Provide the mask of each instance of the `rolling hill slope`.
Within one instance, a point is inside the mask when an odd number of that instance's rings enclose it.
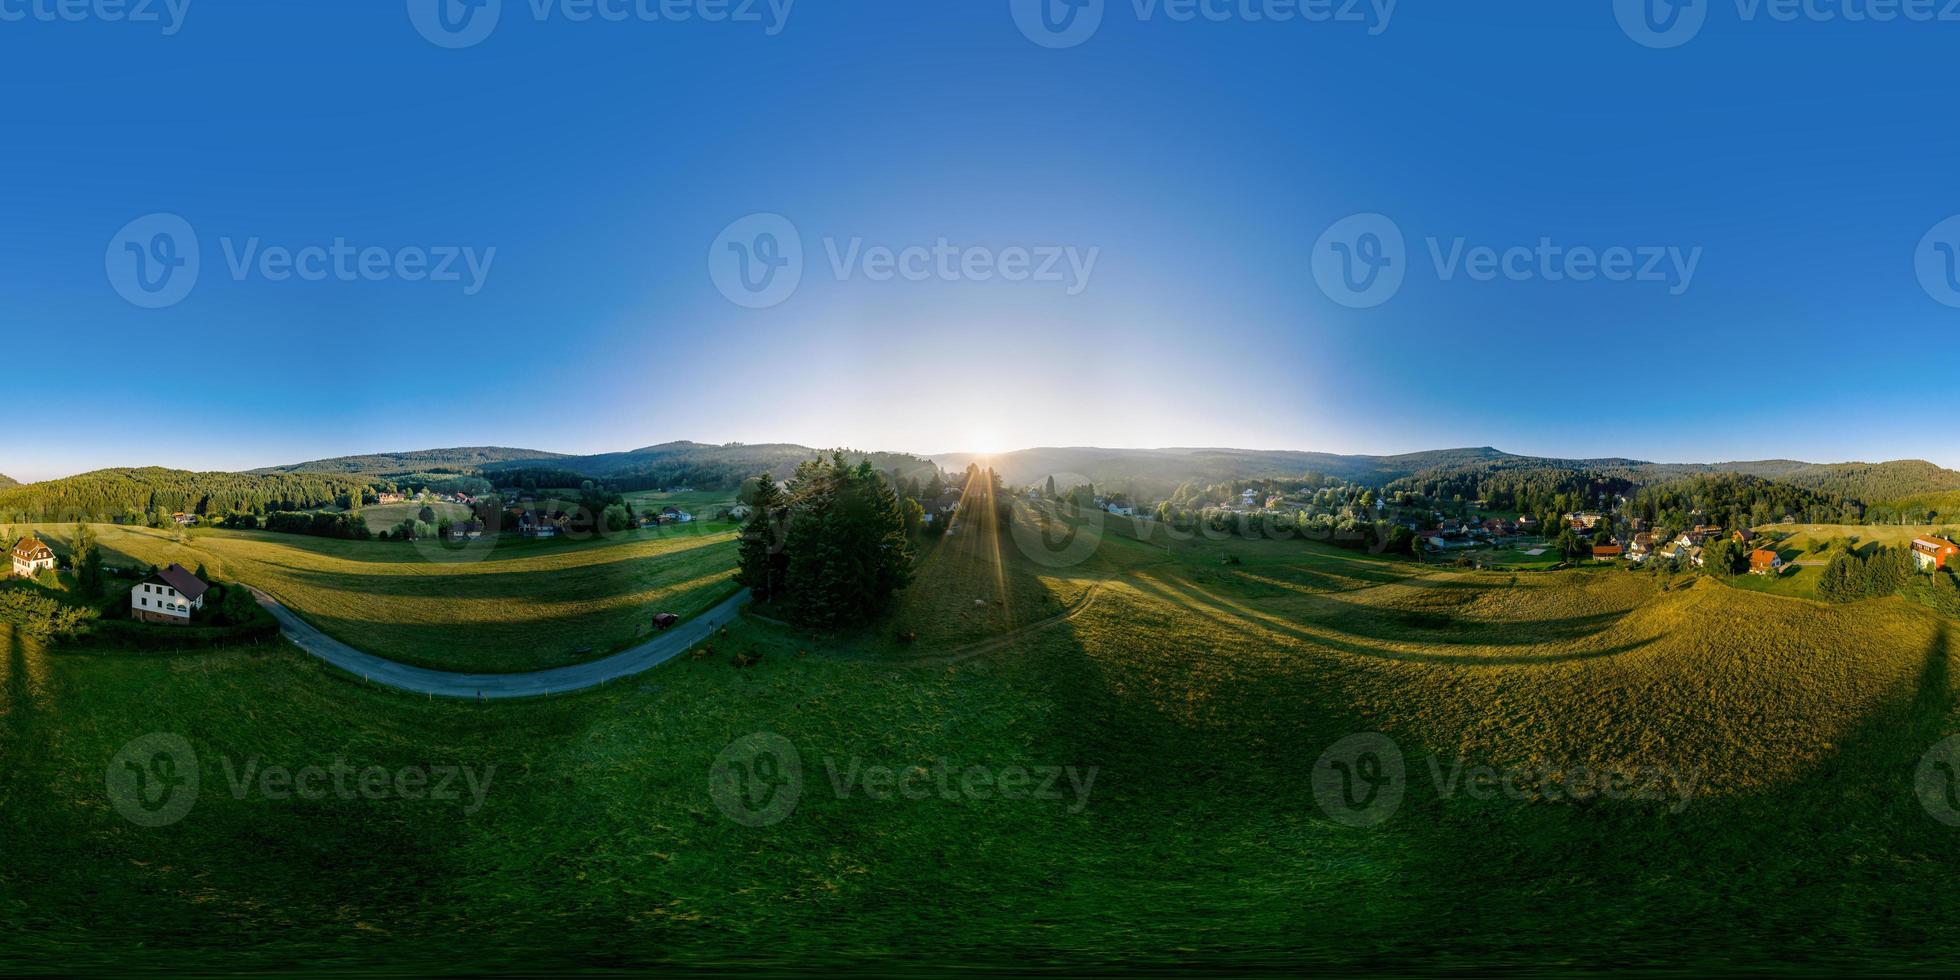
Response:
[[[1781,481],[1836,496],[1867,502],[1960,489],[1960,473],[1920,460],[1820,464],[1790,460],[1695,463],[1659,463],[1623,458],[1567,459],[1510,454],[1491,447],[1452,449],[1386,456],[1214,448],[1117,449],[1068,447],[1031,449],[999,454],[947,453],[933,457],[941,466],[958,470],[975,461],[994,466],[1008,484],[1037,484],[1053,474],[1061,482],[1083,479],[1117,488],[1129,487],[1145,494],[1163,494],[1183,483],[1206,484],[1232,480],[1292,477],[1312,472],[1373,486],[1438,471],[1547,469],[1595,473],[1645,484],[1720,473],[1733,473]]]
[[[339,457],[251,470],[255,474],[304,473],[385,474],[424,472],[433,469],[472,469],[493,464],[517,461],[540,463],[566,458],[559,454],[536,450],[499,447],[465,447]]]

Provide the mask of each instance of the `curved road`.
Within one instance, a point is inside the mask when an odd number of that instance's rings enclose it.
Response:
[[[481,699],[535,697],[579,691],[651,669],[689,649],[735,619],[750,593],[745,589],[703,613],[621,653],[588,663],[525,674],[473,674],[444,672],[405,665],[356,650],[311,626],[269,595],[252,588],[256,601],[277,619],[286,638],[311,655],[367,680],[413,693],[454,698]]]

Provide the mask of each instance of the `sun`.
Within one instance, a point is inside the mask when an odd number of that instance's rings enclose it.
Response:
[[[992,456],[1005,450],[998,429],[985,425],[969,427],[966,438],[967,451],[984,456]]]

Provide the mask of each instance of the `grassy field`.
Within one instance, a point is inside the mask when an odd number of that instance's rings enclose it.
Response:
[[[699,520],[712,519],[719,510],[733,506],[736,502],[736,492],[732,490],[717,490],[713,491],[693,491],[685,493],[665,493],[650,491],[623,494],[636,513],[645,513],[650,509],[655,512],[665,507],[672,506],[692,514]]]
[[[405,520],[418,516],[424,504],[413,502],[373,505],[362,508],[361,515],[370,530],[376,534],[393,529]],[[467,520],[471,514],[470,508],[464,505],[442,502],[431,502],[426,505],[434,512],[438,521],[446,518],[455,521]]]
[[[1758,529],[1767,533],[1778,533],[1791,535],[1778,545],[1780,550],[1799,549],[1807,551],[1812,543],[1855,538],[1860,546],[1867,546],[1875,543],[1894,547],[1908,544],[1916,537],[1956,530],[1943,526],[1855,525],[1830,525],[1797,524],[1793,525],[1773,525]]]
[[[891,618],[859,636],[817,637],[747,619],[713,650],[595,693],[545,702],[449,705],[370,690],[288,651],[269,648],[168,657],[54,653],[0,634],[0,834],[37,843],[0,861],[0,966],[98,967],[139,947],[148,966],[203,966],[219,951],[262,969],[543,967],[956,957],[1008,968],[1075,960],[1288,962],[1419,972],[1512,962],[1562,972],[1645,963],[1952,967],[1960,933],[1956,831],[1930,818],[1912,791],[1919,756],[1960,726],[1949,675],[1954,622],[1899,599],[1835,606],[1608,568],[1536,573],[1459,572],[1294,541],[1215,540],[1117,519],[1079,562],[1064,539],[972,525],[935,545]],[[480,810],[437,801],[234,798],[227,773],[242,760],[325,766],[340,756],[355,766],[496,765]],[[127,823],[103,802],[104,767],[124,741],[157,730],[185,735],[205,769],[203,795],[184,821],[155,831]],[[1363,830],[1331,821],[1312,792],[1317,758],[1345,736],[1385,732],[1406,760],[1405,799],[1385,822]],[[745,827],[719,810],[707,775],[724,747],[762,731],[793,744],[804,775],[793,814],[771,826]],[[874,768],[1094,772],[1087,793],[1018,800],[966,791],[878,794],[854,776]],[[1462,763],[1540,773],[1657,774],[1654,799],[1562,798],[1553,782],[1519,776],[1512,792],[1474,793],[1448,778]],[[193,536],[196,548],[253,550]]]
[[[178,563],[265,590],[326,631],[362,650],[404,662],[441,669],[492,672],[530,671],[595,659],[646,635],[654,611],[673,612],[684,617],[705,609],[734,592],[735,532],[694,526],[639,530],[591,541],[486,539],[460,551],[430,542],[425,547],[393,542],[354,542],[266,532],[203,530],[181,533],[101,524],[95,528],[111,565]],[[39,532],[64,547],[73,529],[46,525]]]

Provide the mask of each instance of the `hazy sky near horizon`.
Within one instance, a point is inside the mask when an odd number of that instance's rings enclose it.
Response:
[[[1701,2],[1695,24],[1643,36],[1637,3],[1294,3],[1289,0],[1106,0],[1075,11],[1034,1],[601,0],[588,20],[583,0],[382,0],[348,5],[156,0],[165,23],[110,22],[94,0],[71,22],[51,2],[0,4],[0,78],[9,94],[0,171],[0,324],[16,353],[0,473],[33,480],[116,464],[239,469],[345,454],[474,444],[597,453],[680,439],[845,445],[926,453],[1049,445],[1228,446],[1377,454],[1482,444],[1527,454],[1683,460],[1925,458],[1960,468],[1953,376],[1960,356],[1960,220],[1960,137],[1950,109],[1960,22],[1850,19],[1868,0],[1829,0],[1786,22],[1767,4]]]

